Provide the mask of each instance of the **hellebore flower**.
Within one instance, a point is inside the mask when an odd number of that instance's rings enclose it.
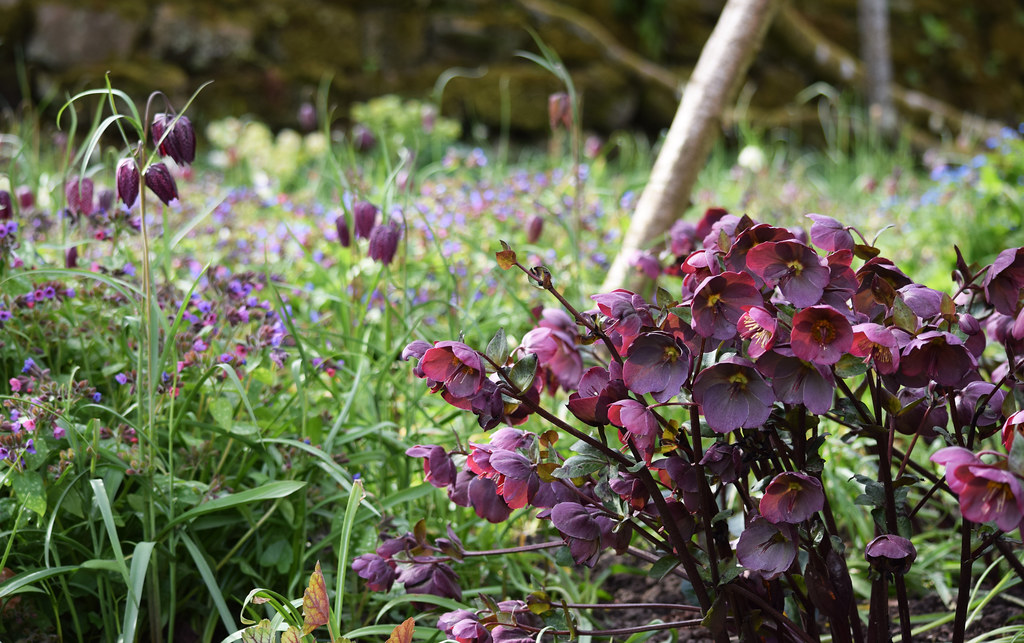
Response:
[[[490,465],[497,474],[494,479],[496,484],[496,491],[511,509],[519,509],[527,505],[539,488],[540,480],[533,463],[520,453],[506,450],[499,450],[492,453],[489,459]]]
[[[353,209],[354,232],[357,239],[362,238],[369,239],[371,232],[375,227],[378,208],[372,204],[364,201],[361,201],[354,204]]]
[[[609,293],[592,295],[591,299],[597,303],[599,311],[612,322],[607,329],[617,331],[622,337],[624,344],[628,344],[641,330],[645,326],[653,326],[654,322],[647,303],[641,296],[624,289],[617,289]]]
[[[360,555],[352,561],[352,568],[359,576],[367,581],[367,586],[371,591],[386,592],[390,590],[396,578],[396,572],[389,561],[374,553]]]
[[[742,450],[737,446],[715,441],[706,451],[699,463],[719,478],[721,482],[726,484],[734,482],[738,479],[742,468]]]
[[[797,524],[809,518],[822,509],[824,505],[824,492],[820,481],[809,475],[798,472],[784,472],[775,476],[766,488],[759,504],[759,511],[764,518],[773,523],[784,523]]]
[[[68,207],[73,214],[89,215],[94,212],[93,194],[94,186],[93,181],[88,178],[71,177],[65,187],[65,195]]]
[[[742,338],[750,341],[747,352],[749,356],[756,359],[772,348],[776,341],[778,322],[776,318],[763,308],[756,306],[747,308],[737,322],[737,331]]]
[[[769,284],[778,284],[782,293],[794,306],[801,308],[817,304],[829,283],[830,271],[813,249],[796,241],[782,241],[758,244],[747,253],[747,267]]]
[[[550,511],[550,516],[552,523],[559,531],[568,546],[573,559],[578,564],[582,564],[593,567],[597,560],[601,549],[601,529],[597,522],[586,507],[574,502],[562,502],[554,506]]]
[[[196,141],[194,129],[188,117],[183,115],[177,116],[166,113],[158,113],[154,117],[151,129],[154,142],[158,144],[158,150],[161,155],[169,157],[178,165],[187,165],[195,161]]]
[[[958,392],[956,403],[956,416],[961,426],[976,426],[980,428],[994,427],[1002,418],[1002,406],[1007,392],[998,388],[993,384],[982,380],[969,383]],[[984,405],[979,409],[979,404],[984,397],[985,399]]]
[[[919,434],[923,437],[929,438],[935,435],[934,427],[945,427],[949,418],[944,398],[933,390],[934,387],[904,387],[898,391],[897,398],[903,408],[895,415],[895,429],[902,434],[909,435]]]
[[[1010,451],[1014,440],[1017,433],[1024,433],[1024,410],[1012,414],[1006,419],[1001,432],[1002,443],[1008,452]]]
[[[745,273],[747,272],[746,256],[750,249],[762,243],[794,239],[793,233],[787,229],[765,224],[757,224],[744,230],[736,239],[724,258],[726,270]],[[757,288],[764,286],[764,282],[755,277],[754,283]]]
[[[783,523],[775,524],[759,516],[754,516],[739,537],[736,547],[737,560],[745,568],[759,573],[767,580],[771,580],[785,572],[792,564],[796,557],[798,546],[798,534],[795,526]]]
[[[798,358],[821,365],[834,365],[851,347],[853,342],[853,334],[850,322],[838,311],[829,306],[811,306],[794,314],[791,335],[791,348]]]
[[[368,257],[385,265],[389,265],[392,261],[397,251],[399,241],[401,237],[401,229],[395,222],[378,225],[370,232],[369,242]]]
[[[178,199],[178,191],[174,178],[164,163],[156,163],[147,168],[145,175],[145,183],[164,205],[169,205],[171,201]]]
[[[480,355],[466,344],[452,341],[436,342],[434,347],[425,351],[420,361],[420,367],[426,377],[437,382],[444,384],[448,392],[456,398],[469,398],[481,389],[484,378],[484,367]]]
[[[131,208],[137,199],[140,189],[140,177],[138,168],[132,158],[125,158],[120,161],[116,168],[116,176],[117,194],[127,208]]]
[[[446,612],[439,617],[437,624],[437,628],[443,632],[449,637],[451,637],[453,627],[457,624],[465,620],[479,622],[475,613],[465,609],[461,609],[450,612]]]
[[[813,221],[810,231],[811,242],[828,253],[838,250],[853,250],[855,243],[853,237],[848,228],[833,218],[818,214],[809,214],[805,216]]]
[[[693,389],[693,398],[700,406],[709,427],[719,433],[727,433],[739,428],[759,428],[769,417],[775,397],[769,386],[748,360],[735,357],[730,357],[706,368],[697,375]]]
[[[792,404],[803,404],[810,412],[821,415],[831,410],[835,386],[835,379],[830,369],[823,365],[805,361],[793,356],[789,349],[782,348],[765,354],[757,360],[757,369],[766,376],[771,378],[772,389],[780,401]]]
[[[429,563],[416,563],[409,565],[403,565],[398,572],[398,580],[404,584],[407,593],[430,594],[455,600],[461,600],[462,594],[457,582],[458,578],[452,569],[446,564],[442,562],[431,562]]]
[[[492,638],[490,633],[485,626],[475,619],[465,619],[453,625],[449,636],[459,643],[492,643]]]
[[[928,320],[940,315],[943,293],[919,284],[908,284],[897,291],[899,296],[915,315],[922,320]]]
[[[975,454],[965,448],[952,446],[938,450],[930,459],[944,466],[946,482],[959,497],[961,513],[965,519],[980,523],[994,521],[1000,530],[1005,532],[1018,528],[1024,518],[1024,491],[1019,477],[1005,468],[1006,460],[993,464],[985,463]]]
[[[0,220],[7,220],[11,218],[13,213],[11,197],[10,193],[5,190],[0,190]]]
[[[853,336],[853,341],[849,350],[851,354],[871,362],[879,373],[885,375],[892,375],[898,369],[900,356],[897,337],[891,329],[876,323],[863,323],[852,326]]]
[[[657,331],[640,334],[630,345],[622,368],[624,383],[630,390],[639,395],[650,393],[658,403],[664,403],[678,394],[690,373],[690,357],[688,349],[675,337],[668,333]]]
[[[600,367],[592,367],[585,372],[580,380],[578,389],[568,397],[568,409],[580,420],[593,426],[597,426],[609,423],[608,412],[608,404],[628,397],[629,392],[622,380],[612,380],[607,369]]]
[[[917,554],[916,549],[910,540],[893,534],[884,534],[873,539],[865,548],[865,558],[871,566],[884,572],[902,575],[907,573],[916,559]]]
[[[995,308],[998,312],[1013,317],[1017,315],[1021,294],[1024,289],[1024,248],[1004,249],[989,268],[982,283],[986,298]]]
[[[608,406],[608,416],[611,423],[626,430],[625,436],[620,431],[620,438],[625,444],[631,437],[634,445],[640,451],[646,462],[650,463],[653,456],[655,441],[660,433],[660,429],[656,417],[646,406],[632,399],[625,399],[613,403]]]
[[[468,484],[468,503],[480,517],[492,523],[500,523],[508,519],[512,510],[498,492],[496,483],[488,478],[477,476],[471,479]]]
[[[748,307],[764,305],[764,300],[754,284],[753,278],[748,273],[732,272],[725,272],[718,275],[705,278],[695,290],[691,306],[694,330],[703,337],[724,340],[734,338],[737,332],[737,323]]]
[[[432,485],[439,488],[444,488],[454,483],[458,472],[450,455],[442,447],[435,445],[416,445],[406,450],[406,456],[424,458],[424,471],[425,479]]]
[[[903,349],[900,361],[899,371],[904,377],[903,384],[911,386],[924,386],[928,380],[932,380],[943,386],[958,386],[968,374],[977,368],[977,363],[973,355],[969,352],[960,339],[951,333],[939,331],[927,331],[914,338]]]
[[[521,345],[522,351],[537,355],[539,365],[548,370],[558,384],[566,391],[577,389],[583,370],[583,359],[576,345],[577,332],[574,324],[567,327],[542,321],[540,326],[529,331],[524,335]]]

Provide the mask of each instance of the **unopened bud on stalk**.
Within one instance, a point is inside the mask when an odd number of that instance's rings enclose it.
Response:
[[[361,238],[368,239],[375,225],[378,208],[371,203],[360,201],[353,206],[353,225],[356,238]]]
[[[349,229],[345,215],[341,214],[335,220],[335,224],[340,245],[344,247],[349,247],[351,242]]]
[[[140,187],[140,180],[139,171],[133,159],[127,158],[119,162],[116,169],[116,178],[117,192],[118,196],[129,210],[133,205],[138,197]]]
[[[401,229],[393,222],[380,225],[374,228],[370,235],[368,255],[372,259],[387,265],[391,263],[395,255],[401,235]]]
[[[193,162],[195,158],[196,142],[194,129],[189,119],[184,115],[176,117],[172,114],[160,113],[154,116],[151,130],[154,142],[158,144],[160,154],[169,157],[179,165],[187,165]]]

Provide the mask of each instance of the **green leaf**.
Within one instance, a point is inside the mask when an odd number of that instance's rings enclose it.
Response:
[[[230,433],[233,428],[235,411],[234,406],[230,401],[223,397],[210,400],[209,407],[211,415],[218,424],[226,431]]]
[[[608,466],[607,461],[582,455],[575,455],[570,457],[559,467],[551,472],[551,475],[556,478],[567,479],[583,477],[599,471]]]
[[[128,585],[129,591],[124,612],[122,630],[124,634],[120,640],[126,643],[134,642],[137,624],[149,562],[155,543],[147,541],[137,543],[133,553]]]
[[[68,565],[48,568],[30,572],[24,572],[12,577],[0,584],[0,599],[27,591],[33,583],[55,576],[76,571],[81,567]]]
[[[489,342],[486,348],[485,353],[490,360],[499,365],[503,365],[508,356],[508,344],[506,334],[502,326],[495,334]]]
[[[892,319],[894,324],[913,335],[917,330],[918,324],[918,320],[917,316],[904,301],[901,295],[897,295],[893,301],[892,310]]]
[[[45,515],[47,506],[43,480],[40,474],[34,471],[24,471],[11,476],[11,482],[18,501],[41,517]]]
[[[189,535],[183,533],[178,535],[186,547],[209,592],[226,631],[231,631],[235,625],[234,620],[224,598],[218,582],[203,553]]]
[[[302,639],[303,635],[302,631],[291,625],[281,636],[281,643],[300,643]]]
[[[200,505],[176,517],[165,525],[159,535],[161,537],[178,524],[190,522],[201,515],[247,504],[257,502],[285,497],[306,486],[306,482],[300,481],[276,481],[268,483],[257,488],[223,496]]]
[[[647,575],[660,581],[663,578],[680,564],[679,558],[670,555],[668,556],[664,556],[656,561],[652,566]]]
[[[526,391],[533,382],[538,366],[538,358],[536,354],[532,353],[528,353],[515,364],[509,374],[509,380],[519,393]]]

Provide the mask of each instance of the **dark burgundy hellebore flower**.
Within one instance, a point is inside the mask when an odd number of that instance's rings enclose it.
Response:
[[[458,643],[492,643],[492,638],[489,630],[481,623],[474,619],[465,619],[452,626],[450,637]]]
[[[757,369],[766,376],[771,378],[771,385],[775,394],[780,401],[791,404],[803,404],[810,412],[821,415],[831,410],[835,386],[835,379],[830,369],[826,366],[805,361],[794,356],[790,350],[783,348],[764,354],[757,362]]]
[[[1003,419],[1002,412],[1002,406],[1006,396],[1006,390],[998,389],[993,383],[982,381],[975,381],[969,383],[959,391],[956,400],[956,417],[962,426],[976,426],[980,428],[988,428],[993,427]],[[979,403],[985,398],[983,406],[979,410]]]
[[[658,331],[641,334],[631,343],[622,369],[624,382],[629,389],[639,395],[650,393],[658,403],[665,403],[678,394],[690,373],[690,356],[688,350],[673,334]]]
[[[454,483],[458,472],[450,456],[442,447],[435,445],[416,445],[406,450],[406,456],[424,458],[424,471],[425,479],[432,485],[439,488],[444,488]]]
[[[591,299],[595,301],[598,306],[599,311],[611,321],[607,328],[618,332],[623,338],[626,344],[632,340],[644,326],[653,326],[654,322],[647,303],[643,297],[625,289],[617,289],[609,293],[592,295]]]
[[[742,451],[739,446],[716,442],[708,448],[700,462],[700,464],[719,478],[722,483],[732,483],[738,479],[742,468]]]
[[[65,187],[65,194],[68,208],[73,214],[89,215],[94,212],[93,192],[94,186],[93,181],[88,178],[71,177]]]
[[[863,323],[852,326],[853,336],[853,341],[849,350],[851,354],[871,362],[876,370],[883,375],[889,375],[897,371],[900,356],[897,338],[892,329],[875,323]]]
[[[169,205],[171,201],[178,199],[179,195],[175,181],[165,164],[161,163],[156,163],[147,168],[145,175],[145,183],[164,205]]]
[[[994,464],[985,463],[974,453],[961,447],[950,446],[939,450],[931,457],[932,461],[944,465],[946,482],[959,497],[961,512],[965,519],[980,523],[994,521],[1000,530],[1007,532],[1020,527],[1024,514],[1024,491],[1020,477],[1005,469],[1006,459]]]
[[[563,311],[552,309],[545,309],[538,326],[525,334],[521,344],[522,351],[537,355],[539,365],[548,370],[560,386],[567,391],[575,390],[579,384],[583,369],[583,360],[577,345],[578,332],[574,323]]]
[[[794,314],[791,335],[791,347],[795,355],[801,359],[823,365],[833,365],[851,348],[853,341],[853,334],[850,322],[838,311],[829,306],[811,306]]]
[[[820,481],[809,475],[798,472],[784,472],[777,475],[767,486],[759,504],[760,514],[771,523],[784,523],[797,524],[809,518],[822,509],[824,505],[824,493]]]
[[[796,557],[798,546],[798,534],[795,526],[783,523],[775,524],[759,516],[755,516],[741,534],[736,546],[737,559],[743,567],[758,572],[768,581],[787,571]]]
[[[695,289],[691,306],[694,330],[701,336],[721,340],[731,339],[737,332],[737,323],[747,307],[764,306],[764,300],[754,284],[753,278],[748,273],[732,272],[725,272],[705,279]]]
[[[1024,433],[1024,410],[1011,414],[1006,420],[1002,429],[1001,434],[1002,442],[1008,453],[1011,450],[1013,442],[1017,433]]]
[[[13,213],[11,197],[10,193],[5,190],[0,190],[0,220],[7,220],[11,218]]]
[[[1021,294],[1024,290],[1024,248],[1015,248],[1002,251],[990,267],[982,284],[987,299],[995,308],[998,312],[1013,317],[1018,313]]]
[[[479,476],[475,476],[468,481],[468,503],[481,518],[495,524],[503,522],[510,516],[512,510],[498,492],[496,483],[492,479]]]
[[[875,568],[881,571],[901,575],[906,574],[910,569],[917,556],[916,549],[910,540],[893,534],[884,534],[872,540],[865,548],[865,559]]]
[[[899,371],[904,377],[903,384],[910,386],[924,386],[928,380],[932,380],[943,386],[958,386],[968,374],[977,368],[977,362],[958,337],[948,332],[936,331],[927,331],[917,336],[904,347],[900,360]]]
[[[375,554],[362,554],[352,561],[352,568],[359,576],[367,581],[367,586],[371,591],[386,592],[390,590],[396,578],[396,573],[390,563],[379,555]]]
[[[465,620],[479,622],[479,620],[474,612],[464,609],[461,609],[450,612],[446,612],[439,617],[436,627],[450,637],[454,626],[459,623]]]
[[[484,377],[484,366],[479,354],[464,343],[451,341],[436,342],[434,347],[425,351],[420,361],[420,367],[427,378],[445,385],[449,393],[458,398],[470,398],[481,388]]]
[[[919,434],[923,437],[930,438],[935,436],[934,427],[946,427],[949,417],[944,397],[932,387],[904,387],[898,391],[897,398],[903,408],[895,415],[895,429],[902,434],[909,435]]]
[[[117,194],[126,207],[131,208],[137,199],[140,189],[140,177],[138,168],[132,158],[125,158],[120,161],[116,168],[116,176]]]
[[[398,573],[398,580],[403,583],[407,593],[430,594],[455,600],[461,600],[462,595],[457,576],[449,566],[442,562],[432,562],[407,565],[402,565]]]
[[[494,478],[496,485],[496,491],[511,509],[517,509],[525,507],[533,497],[539,488],[540,480],[533,463],[519,452],[506,450],[498,450],[491,454],[489,460],[490,465],[497,474]]]
[[[357,238],[369,239],[371,232],[375,227],[378,208],[372,204],[364,201],[360,201],[355,203],[353,207],[353,226],[356,239]]]
[[[770,387],[748,360],[736,357],[730,357],[703,370],[697,375],[693,389],[693,398],[700,406],[709,427],[720,433],[727,433],[739,428],[759,428],[769,417],[775,398]]]
[[[629,437],[648,463],[653,456],[653,452],[656,439],[660,433],[659,425],[655,416],[646,406],[632,399],[625,399],[613,403],[608,406],[608,417],[612,424],[626,430],[626,435],[619,434],[624,444]]]
[[[747,265],[750,270],[762,278],[766,283],[778,285],[782,293],[794,306],[801,308],[814,305],[820,300],[825,288],[829,284],[830,271],[813,249],[796,241],[782,241],[758,244],[747,253]]]
[[[393,222],[379,225],[370,232],[368,256],[372,259],[388,266],[392,261],[396,253],[401,235],[401,230],[399,226]]]
[[[587,508],[577,503],[571,502],[564,502],[555,505],[551,510],[550,515],[552,523],[561,533],[575,562],[592,568],[597,561],[601,548],[601,529]]]
[[[193,162],[195,158],[196,144],[195,132],[189,118],[183,115],[177,116],[166,113],[159,113],[154,116],[151,130],[154,142],[159,145],[158,150],[161,155],[169,157],[178,165],[187,165]]]
[[[810,230],[811,242],[828,253],[838,250],[852,250],[855,244],[854,239],[848,228],[833,218],[818,214],[806,214],[813,222]]]
[[[628,397],[629,392],[622,380],[611,380],[607,369],[600,367],[592,367],[586,371],[580,379],[578,390],[570,395],[568,401],[568,409],[580,420],[593,426],[597,426],[609,423],[608,412],[608,404]]]

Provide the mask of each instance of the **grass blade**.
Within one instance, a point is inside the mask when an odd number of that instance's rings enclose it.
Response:
[[[275,499],[285,497],[304,487],[307,483],[303,481],[274,481],[256,488],[220,497],[193,508],[186,512],[179,515],[165,525],[159,534],[158,539],[166,534],[173,527],[184,522],[188,522],[201,515],[259,501]]]
[[[198,545],[186,534],[182,532],[180,536],[191,556],[194,563],[209,591],[224,626],[226,630],[231,631],[235,624],[219,586],[210,567]]]
[[[123,620],[121,642],[126,643],[133,643],[135,634],[145,581],[151,556],[155,542],[143,541],[137,544],[133,554],[128,586],[129,590]]]
[[[100,511],[108,537],[112,547],[115,558],[125,583],[129,584],[129,572],[119,538],[108,496],[103,479],[91,479],[90,483],[94,493],[94,500]]]
[[[344,596],[344,587],[345,575],[348,567],[349,551],[353,524],[359,506],[365,494],[364,493],[362,480],[357,479],[353,483],[343,519],[336,582],[334,612],[335,617],[340,622]]]

